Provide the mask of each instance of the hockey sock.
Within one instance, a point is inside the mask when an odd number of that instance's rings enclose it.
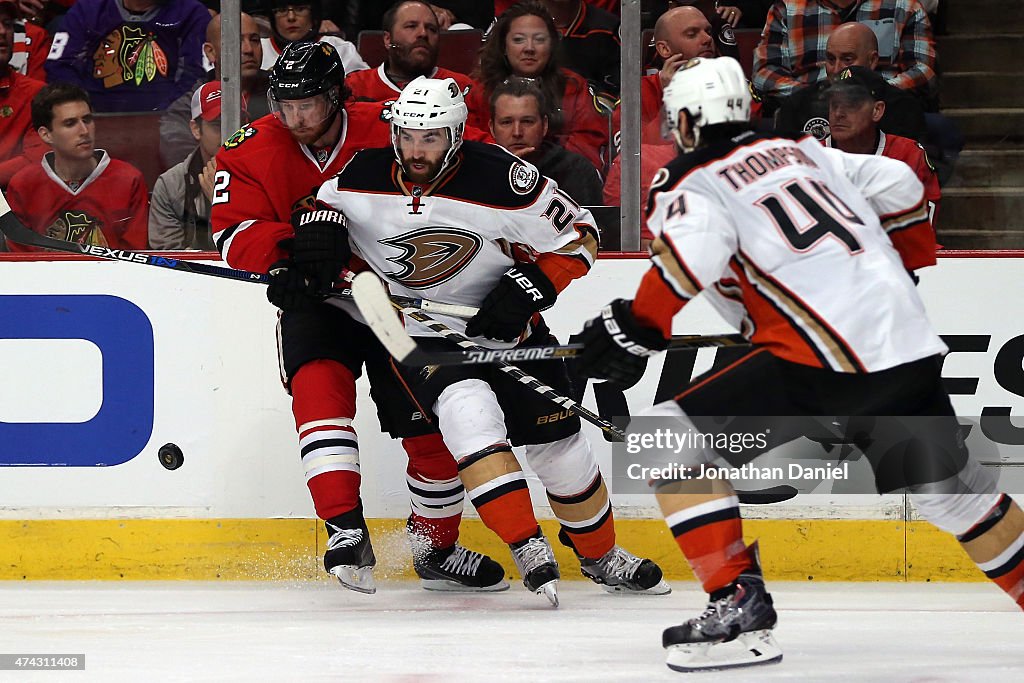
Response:
[[[355,414],[355,379],[350,370],[340,363],[328,360],[315,360],[303,365],[291,380],[292,406],[306,480],[318,517],[327,520],[352,510],[358,505],[361,480],[358,453],[358,440],[351,422]]]
[[[684,493],[685,484],[675,484],[659,488],[657,497],[669,528],[698,579],[709,594],[733,583],[740,574],[754,566],[753,556],[743,541],[741,519],[738,499],[728,482],[714,481],[714,493]],[[703,490],[708,490],[708,482],[703,482]]]
[[[575,495],[556,495],[548,491],[547,496],[554,514],[561,526],[560,539],[575,550],[578,555],[591,559],[599,559],[609,551],[615,544],[614,520],[606,486],[602,476],[598,474],[591,484],[583,491]]]
[[[465,492],[454,458],[448,450],[440,434],[429,434],[403,439],[402,444],[409,458],[407,477],[412,512],[408,522],[410,532],[435,548],[446,548],[455,544],[458,539]]]
[[[485,525],[494,532],[507,544],[519,542],[539,532],[539,526],[534,515],[527,482],[518,462],[506,443],[500,443],[466,457],[458,464],[459,474],[467,490],[467,494]]]
[[[967,532],[957,537],[966,552],[985,574],[990,579],[1006,592],[1020,607],[1024,608],[1024,512],[1013,499],[1003,494],[994,508],[984,519]]]

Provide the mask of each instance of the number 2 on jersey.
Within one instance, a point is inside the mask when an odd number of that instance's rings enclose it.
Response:
[[[228,186],[230,182],[230,174],[226,171],[220,170],[215,173],[211,205],[228,202],[230,197]]]
[[[853,233],[854,225],[863,225],[863,221],[823,183],[811,180],[811,192],[797,180],[782,186],[784,197],[774,193],[755,202],[770,214],[782,235],[796,250],[801,252],[809,250],[830,235],[842,242],[853,255],[862,251],[862,246]],[[801,226],[798,221],[808,215],[814,221],[809,225]],[[803,212],[792,210],[794,201]]]

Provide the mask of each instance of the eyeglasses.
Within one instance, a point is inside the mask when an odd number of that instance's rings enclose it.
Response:
[[[282,7],[273,8],[273,13],[275,17],[283,17],[290,13],[293,13],[297,15],[307,14],[311,14],[312,10],[312,6],[308,4],[301,5],[289,5]]]

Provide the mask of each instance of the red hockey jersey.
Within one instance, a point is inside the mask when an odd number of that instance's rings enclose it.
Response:
[[[80,244],[91,244],[131,250],[147,249],[148,243],[148,209],[147,188],[142,174],[128,163],[110,158],[104,150],[96,150],[97,167],[74,192],[53,171],[53,152],[47,153],[39,163],[22,169],[11,179],[6,195],[14,213],[35,232],[57,239]],[[46,251],[9,242],[12,251]]]
[[[270,114],[242,128],[229,138],[217,155],[217,169],[211,216],[212,237],[223,258],[231,267],[265,273],[273,263],[286,257],[286,252],[278,244],[280,240],[294,236],[290,217],[295,210],[308,206],[322,183],[339,172],[358,150],[390,145],[390,133],[384,109],[380,104],[349,103],[343,112],[341,137],[329,154],[318,160],[310,149],[296,141],[286,127]]]
[[[375,69],[369,69],[346,75],[345,84],[352,90],[352,101],[391,103],[397,99],[403,90],[400,86],[389,79],[385,72],[383,63]],[[453,78],[462,90],[469,112],[467,125],[482,131],[489,131],[487,109],[481,110],[471,102],[470,93],[479,87],[469,76],[436,66],[429,78],[442,79]]]
[[[916,224],[907,228],[888,232],[889,236],[904,262],[905,267],[911,271],[936,264],[936,251],[938,247],[933,226],[941,197],[941,192],[936,174],[928,159],[924,148],[914,140],[905,137],[889,134],[879,131],[879,140],[875,154],[903,161],[912,169],[924,186],[925,191],[924,196],[928,204],[929,222]],[[830,136],[824,143],[828,146],[833,146]]]

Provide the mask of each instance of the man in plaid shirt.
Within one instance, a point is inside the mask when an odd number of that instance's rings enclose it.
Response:
[[[878,37],[880,58],[876,69],[894,86],[926,98],[933,94],[936,87],[935,61],[936,57],[931,28],[925,11],[918,0],[776,0],[769,13],[761,39],[754,56],[753,85],[765,98],[776,103],[797,89],[813,84],[825,78],[825,49],[831,30],[845,22],[855,21],[869,26]]]

